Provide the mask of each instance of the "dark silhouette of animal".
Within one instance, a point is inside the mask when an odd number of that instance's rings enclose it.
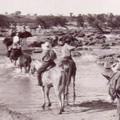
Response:
[[[12,37],[7,37],[3,40],[3,44],[5,44],[7,48],[8,51],[9,45],[10,47],[13,43],[13,41]]]
[[[24,54],[22,53],[19,59],[19,65],[22,72],[22,67],[24,67],[25,71],[25,73],[29,73],[30,69],[30,65],[32,61],[31,56],[27,54]]]
[[[21,49],[15,48],[14,50],[13,47],[10,51],[10,56],[9,56],[12,63],[13,61],[15,66],[18,59],[21,55],[22,53]]]
[[[19,65],[22,72],[22,67],[24,67],[26,73],[28,73],[30,69],[30,65],[32,60],[30,55],[23,53],[21,49],[19,49],[15,48],[17,49],[12,49],[10,52],[10,59],[12,63],[13,61],[15,66],[18,59],[19,57]]]
[[[59,114],[63,114],[61,113],[64,112],[64,101],[65,93],[66,79],[66,75],[65,71],[61,70],[61,68],[56,66],[56,67],[51,68],[51,69],[44,72],[42,76],[42,81],[43,85],[40,87],[42,87],[42,91],[44,96],[44,103],[42,106],[44,110],[46,104],[46,100],[45,98],[47,98],[48,102],[48,107],[52,106],[51,105],[50,99],[49,96],[49,92],[51,87],[54,87],[54,89],[58,99],[60,108]],[[35,71],[37,71],[42,64],[40,61],[36,60],[34,60],[33,62],[32,60],[31,67],[31,72],[33,75]]]

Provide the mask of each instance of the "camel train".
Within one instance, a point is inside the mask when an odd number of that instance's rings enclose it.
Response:
[[[63,114],[61,113],[65,111],[64,110],[65,98],[67,101],[67,105],[68,103],[68,96],[69,86],[71,82],[71,78],[73,78],[73,103],[75,103],[75,96],[76,98],[75,91],[75,81],[76,69],[74,65],[70,62],[68,61],[64,61],[62,65],[62,67],[58,66],[54,67],[49,70],[45,71],[42,76],[42,80],[43,84],[42,89],[44,97],[43,109],[45,108],[46,104],[46,96],[48,101],[48,106],[51,106],[51,103],[49,97],[49,91],[51,87],[54,87],[55,92],[57,96],[60,108],[59,114]],[[22,67],[24,67],[26,73],[29,73],[29,71],[37,70],[38,64],[39,66],[38,60],[37,62],[33,60],[32,60],[31,56],[26,54],[20,49],[14,48],[14,49],[12,48],[9,55],[11,62],[14,62],[14,65],[16,65],[16,62],[19,58],[19,66],[22,72]],[[11,41],[7,42],[9,41],[5,39],[3,42],[7,47],[7,50],[10,45],[11,44],[7,44]],[[57,72],[57,77],[56,75]],[[32,71],[31,73],[33,73]]]
[[[58,66],[57,66],[45,71],[42,76],[42,81],[43,85],[41,86],[43,94],[44,100],[43,106],[42,104],[43,109],[45,109],[46,103],[46,97],[48,102],[48,107],[52,106],[51,105],[51,102],[49,96],[49,92],[51,87],[53,87],[55,92],[58,99],[59,105],[59,114],[62,114],[64,111],[65,103],[65,99],[67,104],[69,103],[69,99],[68,95],[69,91],[69,86],[71,82],[72,79],[73,81],[73,103],[74,105],[76,96],[75,91],[75,84],[76,68],[74,64],[66,60],[66,61],[63,62],[62,67]],[[17,61],[19,57],[19,62],[21,71],[22,71],[22,67],[24,67],[26,72],[29,72],[29,70],[31,74],[34,74],[38,69],[41,65],[40,61],[36,60],[32,60],[31,56],[25,54],[18,50],[12,50],[10,54],[10,57],[11,61],[14,60],[16,65],[16,59]],[[64,41],[68,41],[69,39],[70,37],[72,40],[68,42],[71,42],[73,39],[69,35],[69,38],[67,37],[63,37],[57,41],[63,44],[64,44]],[[3,43],[7,46],[7,50],[12,43],[10,39],[10,41],[11,43],[8,42],[8,40],[4,40]],[[78,46],[78,40],[74,38],[74,44],[73,41],[71,44],[75,46]],[[115,91],[114,97],[118,97],[118,92]],[[79,45],[81,45],[80,41],[79,40]],[[28,67],[28,70],[26,70],[26,67]],[[55,44],[57,45],[56,42]],[[118,102],[119,103],[120,105],[120,102]],[[85,42],[84,44],[86,44]],[[57,76],[56,74],[57,72]],[[111,96],[111,93],[110,94]]]

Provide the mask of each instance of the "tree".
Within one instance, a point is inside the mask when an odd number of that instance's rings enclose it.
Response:
[[[107,23],[108,21],[108,26],[114,29],[115,28],[119,28],[120,24],[119,21],[120,23],[120,16],[116,16],[111,13],[108,15],[108,19]]]
[[[8,15],[8,12],[5,12],[5,15]]]
[[[37,20],[38,25],[42,26],[41,27],[41,28],[48,29],[54,26],[58,27],[59,24],[61,26],[67,28],[66,26],[67,20],[63,17],[57,17],[52,15],[50,16],[37,17],[36,22]]]
[[[0,15],[0,27],[3,28],[9,28],[10,26],[11,21],[10,18],[6,17],[8,16]]]
[[[42,29],[47,29],[48,27],[48,26],[45,20],[40,17],[37,17],[36,21],[38,22],[36,23],[40,25]]]
[[[85,21],[82,15],[80,13],[77,17],[77,26],[79,27],[80,26],[84,28],[84,23]]]
[[[73,15],[73,13],[70,13],[70,17],[74,16]]]
[[[89,14],[88,13],[87,20],[90,26],[93,26],[93,22],[95,21],[95,17],[93,15]]]
[[[120,25],[120,15],[116,16],[116,24],[119,29]]]
[[[57,26],[59,25],[63,27],[67,28],[66,25],[67,21],[68,22],[64,17],[60,16],[61,17],[54,17],[53,20],[53,26],[59,27]]]
[[[92,27],[97,29],[98,30],[102,33],[104,33],[103,29],[101,28],[103,28],[103,24],[100,20],[100,19],[97,18],[97,15],[93,15],[89,14],[87,17],[87,20],[90,26],[92,26]]]
[[[37,13],[35,13],[34,16],[37,16]]]
[[[17,15],[21,15],[21,11],[17,11],[16,10],[15,15],[19,16]]]
[[[105,23],[106,21],[106,15],[104,14],[98,14],[97,16],[97,20],[98,18],[101,22]]]

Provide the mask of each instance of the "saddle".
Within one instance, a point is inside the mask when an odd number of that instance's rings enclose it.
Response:
[[[49,66],[43,73],[42,71],[41,78],[45,72],[48,71],[56,66],[57,65],[53,65]]]

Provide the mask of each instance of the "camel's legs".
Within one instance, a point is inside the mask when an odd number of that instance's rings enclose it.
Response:
[[[21,73],[22,71],[22,66],[20,65]]]
[[[64,112],[64,91],[62,91],[61,96],[61,101],[62,103],[61,102],[62,106],[62,112]]]
[[[46,89],[45,93],[47,97],[48,103],[48,107],[52,106],[51,105],[51,104],[49,96],[50,87],[46,87]]]
[[[68,106],[69,103],[69,86],[71,82],[71,76],[68,72],[67,80],[66,91],[65,89],[66,95],[66,102]]]
[[[28,66],[24,65],[25,73],[27,73],[27,67]]]
[[[14,64],[16,67],[16,61],[15,59]]]
[[[55,91],[58,98],[59,105],[60,109],[59,114],[63,114],[62,113],[64,110],[64,95],[62,87],[61,89],[60,87],[58,91],[58,89],[56,90]]]
[[[73,104],[75,104],[76,95],[75,90],[75,76],[73,76]]]
[[[59,104],[60,110],[59,114],[62,114],[61,109],[62,106],[61,101],[61,97],[58,89],[55,89],[55,92],[57,96]]]
[[[45,109],[46,100],[45,93],[45,88],[46,87],[42,86],[42,91],[44,99],[43,103],[42,108]]]
[[[31,66],[29,64],[28,68],[28,72],[29,74],[30,68]]]
[[[51,104],[49,97],[49,93],[50,87],[47,87],[45,86],[43,87],[42,88],[44,98],[44,102],[42,106],[44,110],[45,109],[46,101],[46,97],[48,101],[48,105],[50,108]]]

